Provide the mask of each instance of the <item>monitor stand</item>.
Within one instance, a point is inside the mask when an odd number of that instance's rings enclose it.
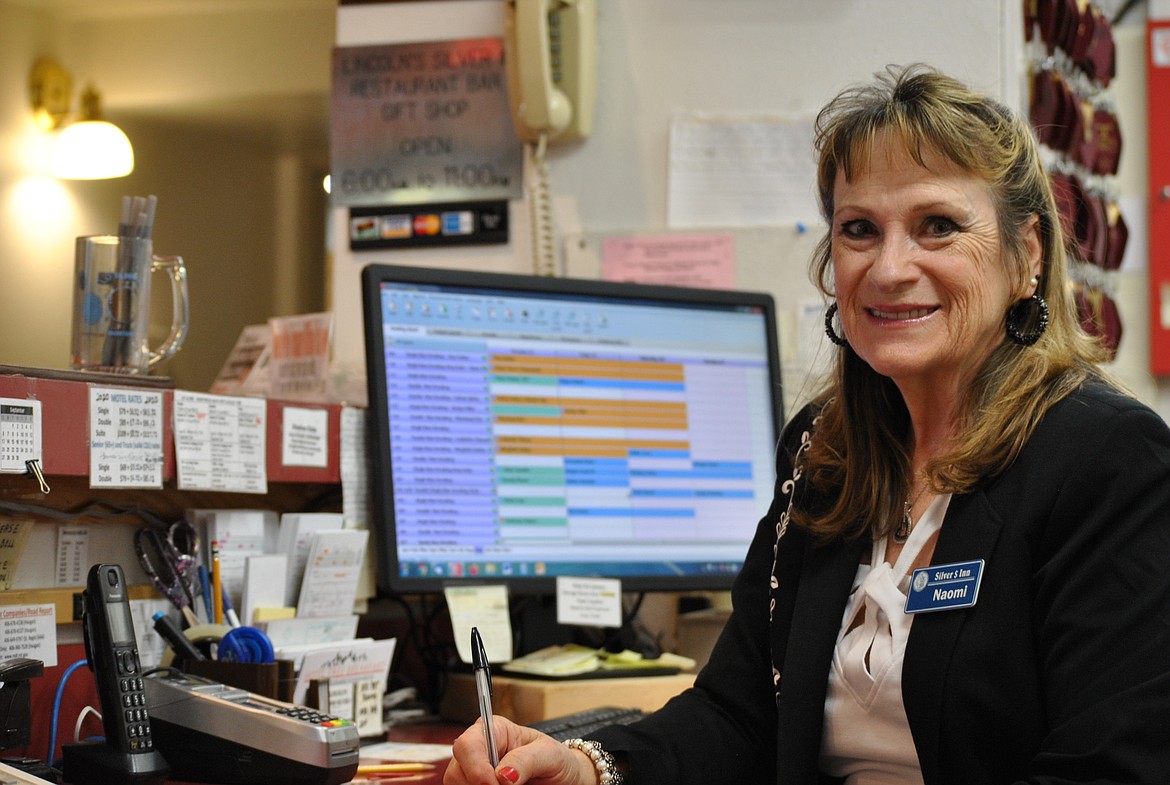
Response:
[[[513,598],[512,611],[513,635],[515,646],[514,656],[519,657],[549,646],[575,643],[613,652],[628,650],[638,651],[648,658],[656,658],[660,652],[657,644],[645,634],[638,631],[633,622],[636,617],[623,615],[622,626],[618,628],[597,628],[562,625],[557,622],[556,599],[552,596],[542,595]]]
[[[540,595],[517,597],[512,599],[512,617],[514,648],[513,656],[519,657],[549,646],[574,642],[574,628],[557,624],[556,601],[554,596]]]

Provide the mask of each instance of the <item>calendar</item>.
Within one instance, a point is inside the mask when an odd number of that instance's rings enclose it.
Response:
[[[37,400],[25,400],[0,398],[0,473],[28,473],[27,461],[35,460],[41,462],[42,458],[41,419],[41,402]]]

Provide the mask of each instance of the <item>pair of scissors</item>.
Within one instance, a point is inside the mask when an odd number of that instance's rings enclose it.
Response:
[[[184,520],[173,522],[166,530],[166,540],[174,551],[180,573],[188,583],[193,593],[197,593],[198,585],[198,567],[200,556],[200,540],[196,529]]]
[[[193,609],[195,593],[192,584],[192,577],[195,573],[196,560],[194,555],[176,546],[176,539],[181,544],[185,544],[184,538],[195,535],[189,524],[181,524],[191,531],[177,530],[179,523],[173,524],[167,530],[165,536],[153,527],[142,527],[135,532],[134,540],[137,557],[144,571],[159,591],[180,610],[188,626],[194,626],[199,623]],[[194,543],[197,550],[198,540],[196,536]]]

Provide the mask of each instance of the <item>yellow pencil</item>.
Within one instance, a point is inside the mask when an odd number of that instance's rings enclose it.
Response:
[[[218,541],[211,541],[212,581],[212,598],[214,614],[214,624],[223,624],[223,606],[222,583]]]
[[[369,774],[399,772],[413,772],[426,771],[434,768],[433,764],[416,762],[397,762],[395,763],[359,764],[357,771],[358,774]]]

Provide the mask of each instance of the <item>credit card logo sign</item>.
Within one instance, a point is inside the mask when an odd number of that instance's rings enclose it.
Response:
[[[469,211],[458,211],[454,212],[446,212],[441,215],[442,227],[442,235],[468,235],[474,233],[474,215]]]
[[[383,216],[381,220],[381,239],[404,239],[412,237],[412,216],[405,214]]]
[[[378,222],[376,218],[372,217],[364,217],[351,220],[350,230],[352,239],[372,239],[377,237]]]
[[[417,235],[426,236],[438,235],[440,231],[441,225],[439,216],[434,214],[421,214],[414,217],[413,225],[414,231]]]

